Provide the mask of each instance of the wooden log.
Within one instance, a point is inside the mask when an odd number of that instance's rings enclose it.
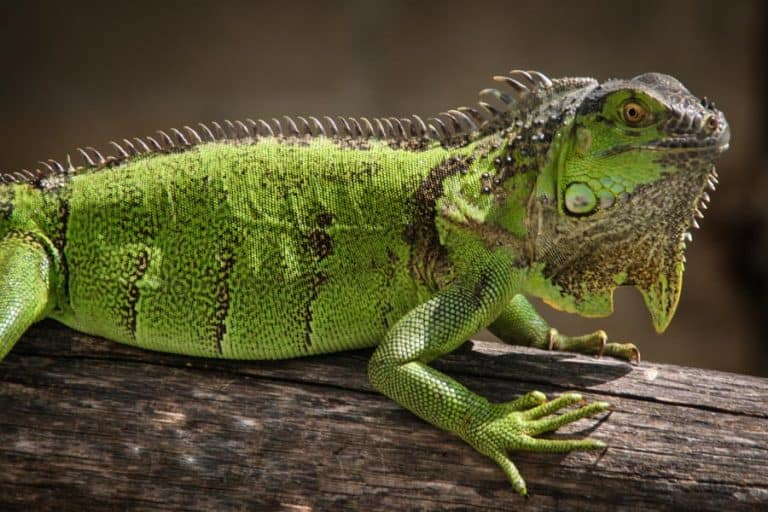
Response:
[[[513,453],[532,495],[527,501],[514,493],[497,466],[453,436],[434,428],[372,390],[365,377],[369,350],[278,362],[238,362],[196,359],[143,351],[73,332],[50,321],[32,328],[0,366],[0,510],[539,510],[752,510],[768,506],[768,379],[643,362],[639,367],[616,361],[475,342],[435,364],[490,399],[502,401],[536,388],[550,395],[577,389],[589,400],[608,400],[614,408],[606,417],[580,421],[552,436],[589,435],[609,443],[605,452],[576,452],[564,455]]]

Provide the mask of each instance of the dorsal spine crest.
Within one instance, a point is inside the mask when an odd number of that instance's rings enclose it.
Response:
[[[407,118],[387,117],[369,119],[365,117],[347,117],[283,116],[279,118],[237,121],[211,122],[212,129],[206,123],[198,123],[197,127],[170,128],[169,133],[159,129],[156,136],[137,137],[119,142],[109,141],[116,153],[107,156],[92,146],[77,148],[82,164],[75,166],[68,155],[66,167],[56,160],[49,159],[33,171],[25,170],[0,175],[0,183],[25,183],[38,184],[47,177],[115,167],[141,156],[182,152],[207,143],[227,143],[240,144],[255,143],[264,138],[293,139],[308,139],[320,137],[349,141],[381,140],[387,142],[394,148],[418,150],[437,144],[447,147],[463,146],[495,132],[521,126],[521,118],[527,118],[541,104],[565,91],[592,85],[596,81],[586,78],[567,78],[552,80],[537,71],[512,70],[508,75],[492,77],[510,89],[511,93],[491,88],[480,91],[480,101],[473,107],[464,106],[440,112],[426,121],[416,114]]]

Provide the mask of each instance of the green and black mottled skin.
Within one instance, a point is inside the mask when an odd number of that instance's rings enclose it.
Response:
[[[300,130],[172,146],[131,156],[102,158],[96,167],[47,173],[0,184],[0,360],[32,323],[48,316],[80,331],[148,349],[198,356],[240,359],[278,359],[378,346],[369,363],[370,382],[379,390],[429,422],[457,434],[501,466],[518,492],[526,494],[525,483],[506,453],[511,450],[563,451],[604,447],[598,440],[543,440],[534,436],[608,408],[600,401],[554,417],[550,414],[582,399],[572,392],[549,402],[536,390],[510,403],[491,403],[428,365],[430,361],[453,350],[481,328],[488,327],[505,342],[638,359],[635,345],[608,343],[604,332],[569,338],[548,327],[524,296],[534,296],[567,311],[593,316],[610,314],[614,288],[632,284],[642,292],[658,331],[668,326],[680,295],[685,239],[714,176],[713,160],[728,146],[729,130],[723,114],[666,75],[644,74],[631,80],[547,79],[538,74],[524,87],[519,72],[511,82],[518,95],[496,94],[509,110],[488,108],[462,131],[434,121],[432,137],[417,129],[408,134],[382,130],[383,138],[347,128],[327,136],[324,130]]]

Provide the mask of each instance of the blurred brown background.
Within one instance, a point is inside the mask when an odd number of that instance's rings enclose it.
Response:
[[[425,116],[474,101],[478,90],[491,85],[490,76],[514,68],[537,69],[554,76],[630,77],[649,70],[674,74],[696,93],[714,99],[732,124],[732,148],[719,165],[721,182],[706,219],[689,250],[686,283],[677,316],[665,335],[656,335],[638,293],[621,289],[616,296],[616,312],[610,319],[586,320],[541,309],[562,331],[576,333],[603,327],[615,339],[630,339],[640,346],[645,359],[768,376],[768,342],[761,331],[768,305],[768,184],[764,146],[766,113],[764,51],[767,45],[762,2],[647,1],[513,2],[422,2],[361,0],[353,2],[175,2],[5,2],[0,5],[0,141],[0,171],[36,166],[38,159],[61,158],[78,146],[95,145],[105,149],[107,140],[151,133],[158,129],[204,121],[290,114],[404,115],[415,113]]]

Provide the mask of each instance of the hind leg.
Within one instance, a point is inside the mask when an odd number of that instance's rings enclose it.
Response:
[[[51,273],[50,259],[42,246],[33,238],[22,235],[7,236],[0,244],[0,361],[4,358],[28,327],[45,316],[49,308]]]
[[[573,352],[592,355],[606,355],[629,361],[640,361],[640,352],[635,345],[630,343],[617,343],[609,342],[605,331],[600,330],[589,334],[578,336],[567,336],[550,327],[523,295],[517,294],[507,305],[497,319],[493,322],[489,328],[491,332],[509,344],[532,346],[537,348]]]

